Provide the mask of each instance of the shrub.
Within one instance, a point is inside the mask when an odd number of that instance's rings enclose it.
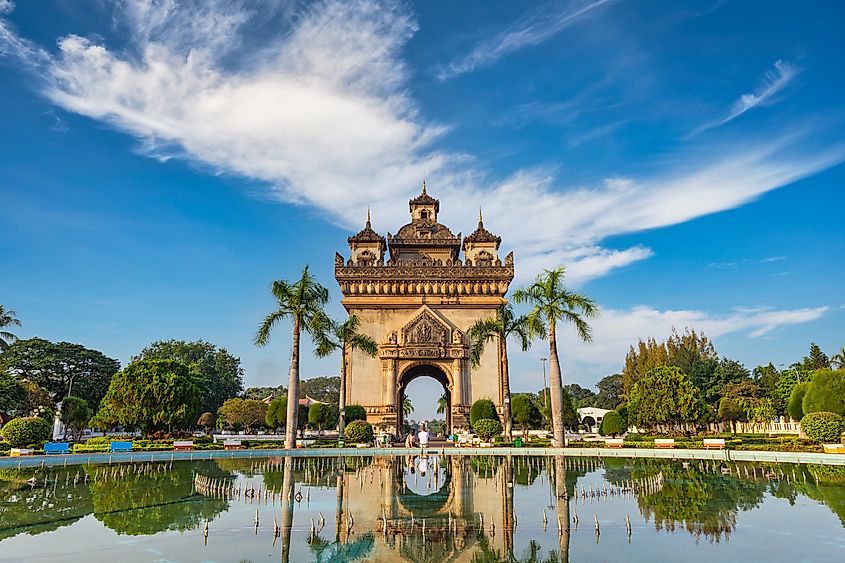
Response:
[[[827,443],[836,443],[840,442],[843,431],[845,431],[845,419],[841,416],[835,413],[829,412],[812,412],[805,415],[801,422],[801,427],[807,437],[816,442]]]
[[[816,412],[832,412],[839,415],[845,415],[845,371],[817,370],[808,386],[802,402],[802,407],[805,414]]]
[[[499,419],[494,403],[489,399],[479,399],[472,404],[470,411],[470,424],[474,430],[476,427],[476,422],[485,419],[498,421]]]
[[[490,419],[481,419],[476,421],[473,427],[481,440],[487,441],[502,434],[503,429],[502,425],[498,420]]]
[[[800,383],[794,387],[788,401],[787,410],[788,413],[791,418],[800,421],[804,415],[802,404],[809,385],[809,383]]]
[[[366,412],[363,406],[355,404],[351,405],[347,405],[345,408],[345,423],[348,424],[351,422],[360,420],[362,421],[366,421]]]
[[[354,420],[345,427],[345,435],[347,440],[352,443],[370,443],[373,439],[373,430],[370,424],[363,420]]]
[[[622,416],[617,411],[610,411],[604,415],[599,428],[599,433],[603,436],[615,436],[622,433],[626,430]]]
[[[38,417],[27,417],[10,420],[2,429],[2,434],[5,441],[15,448],[21,448],[34,445],[39,445],[43,442],[49,439],[52,429],[50,424],[42,418]]]

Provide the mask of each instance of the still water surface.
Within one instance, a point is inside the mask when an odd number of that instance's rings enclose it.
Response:
[[[429,562],[558,561],[844,561],[845,555],[845,467],[683,461],[545,457],[437,456],[425,457],[270,458],[124,464],[0,471],[0,561],[144,561],[191,562],[292,561],[296,562],[389,561]]]

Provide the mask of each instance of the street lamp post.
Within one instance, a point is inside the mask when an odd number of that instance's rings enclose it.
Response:
[[[546,379],[546,361],[549,359],[544,357],[541,359],[543,367],[543,379],[544,385],[543,389],[544,397],[544,409],[548,411],[548,393]]]

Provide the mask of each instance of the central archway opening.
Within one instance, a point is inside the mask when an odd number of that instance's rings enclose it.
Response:
[[[402,373],[399,380],[396,402],[397,408],[397,435],[405,436],[407,430],[405,426],[406,419],[415,419],[419,421],[445,419],[445,424],[442,430],[447,435],[451,433],[452,425],[451,409],[452,405],[451,391],[449,379],[445,372],[436,366],[428,364],[420,364],[411,367]],[[414,414],[406,415],[403,405],[405,398],[411,398],[414,409]],[[444,412],[440,414],[436,413],[441,397],[443,401]],[[419,382],[411,387],[409,394],[409,386],[415,381]]]

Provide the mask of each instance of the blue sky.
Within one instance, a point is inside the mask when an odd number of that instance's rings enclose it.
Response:
[[[845,148],[842,99],[845,10],[841,3],[582,1],[542,2],[243,2],[93,1],[0,2],[0,215],[6,228],[0,243],[0,302],[17,311],[23,325],[18,335],[79,342],[125,361],[154,339],[206,339],[242,357],[248,385],[284,384],[290,343],[283,327],[265,350],[252,346],[253,330],[273,305],[267,286],[272,279],[293,277],[308,262],[333,293],[332,313],[342,314],[332,272],[334,251],[346,251],[345,236],[359,229],[370,206],[374,229],[393,232],[406,221],[407,205],[423,177],[442,204],[441,221],[465,235],[474,228],[477,209],[483,204],[486,226],[503,237],[503,250],[516,252],[518,286],[544,268],[566,263],[570,283],[597,299],[603,310],[591,345],[563,337],[564,379],[587,386],[620,368],[626,349],[640,337],[666,337],[673,327],[704,330],[723,353],[747,364],[795,362],[814,340],[831,354],[845,343],[845,297],[843,291]],[[542,342],[526,354],[511,351],[514,390],[539,389]],[[422,382],[411,389],[421,416],[430,416],[437,389]],[[305,356],[304,375],[336,374],[337,358],[320,361]]]

